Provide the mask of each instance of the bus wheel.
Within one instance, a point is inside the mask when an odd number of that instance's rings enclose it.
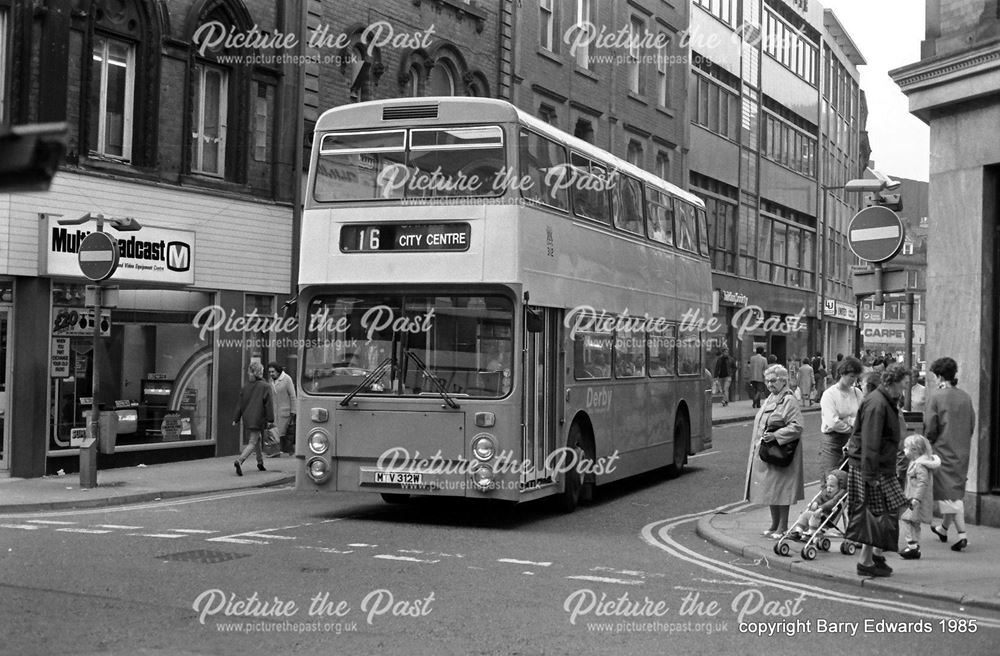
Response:
[[[408,502],[410,498],[410,494],[390,493],[381,493],[381,496],[384,501],[391,504],[400,504]]]
[[[682,472],[687,459],[687,453],[690,442],[690,426],[686,415],[682,413],[678,413],[676,417],[674,426],[673,459],[669,467],[669,474],[671,478],[679,477]]]
[[[576,466],[563,474],[565,479],[564,491],[557,498],[557,503],[559,510],[565,513],[570,513],[574,511],[580,502],[584,484],[582,476]],[[584,449],[584,434],[578,423],[574,422],[571,426],[567,442],[567,447],[576,451],[578,456],[577,462],[586,457]]]

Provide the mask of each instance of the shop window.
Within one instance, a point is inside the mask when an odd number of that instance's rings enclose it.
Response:
[[[135,74],[135,47],[129,42],[96,34],[94,38],[91,66],[89,147],[92,154],[130,162],[132,155],[132,133]]]
[[[52,411],[49,448],[53,451],[79,447],[95,396],[101,411],[117,415],[117,445],[153,448],[182,441],[211,441],[214,413],[213,337],[210,331],[203,336],[193,322],[198,311],[212,303],[211,295],[199,292],[155,290],[121,290],[118,308],[101,312],[105,337],[98,342],[100,375],[100,389],[93,389],[95,355],[92,333],[93,312],[84,306],[84,287],[78,284],[54,284],[52,291],[52,325],[50,331],[52,340],[63,340],[69,355],[64,374],[51,379],[50,396]]]
[[[195,95],[192,105],[192,172],[221,177],[225,176],[225,162],[228,107],[228,93],[229,73],[224,69],[199,62],[194,68],[195,82]]]

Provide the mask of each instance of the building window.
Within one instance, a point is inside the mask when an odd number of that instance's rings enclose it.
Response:
[[[728,139],[736,140],[738,135],[739,105],[738,93],[733,90],[699,71],[694,73],[692,88],[695,96],[694,102],[695,112],[692,122]]]
[[[592,33],[596,28],[592,22],[592,0],[577,0],[576,25],[576,30],[583,30],[584,34],[579,35],[581,43],[576,46],[576,62],[579,67],[585,69],[590,69],[590,44],[594,36]]]
[[[669,107],[669,63],[670,59],[669,52],[669,36],[664,32],[660,32],[660,39],[663,44],[658,48],[657,65],[657,102],[660,107]]]
[[[271,118],[272,110],[270,105],[272,94],[268,85],[258,82],[254,113],[254,159],[261,162],[268,161],[270,139],[271,133]]]
[[[644,168],[643,148],[641,144],[634,140],[630,140],[627,147],[626,156],[626,161],[635,166],[640,168]]]
[[[663,180],[670,181],[670,157],[669,153],[663,151],[657,152],[655,167],[655,172],[657,176]]]
[[[694,4],[701,7],[728,25],[732,25],[733,17],[733,10],[734,0],[694,0]]]
[[[132,152],[132,130],[135,68],[135,47],[131,44],[117,39],[95,34],[91,69],[89,150],[94,154],[131,162]]]
[[[555,14],[554,13],[554,0],[539,0],[539,38],[541,48],[550,51],[554,51]]]
[[[418,97],[421,95],[420,84],[420,68],[416,65],[412,65],[408,70],[408,76],[405,89],[405,95],[411,97]]]
[[[787,24],[768,7],[765,14],[763,48],[765,52],[812,86],[817,86],[817,72],[816,61],[818,57],[818,47],[796,29]]]
[[[429,96],[455,96],[455,78],[451,68],[447,63],[441,62],[434,66],[430,74],[428,81]]]
[[[195,84],[195,96],[193,104],[192,129],[192,172],[222,177],[225,173],[226,135],[228,107],[228,72],[222,69],[199,63],[194,66]]]
[[[644,92],[644,83],[643,68],[640,58],[640,41],[645,30],[645,22],[638,17],[632,16],[630,23],[630,40],[628,46],[628,64],[629,86],[631,92],[642,95]]]

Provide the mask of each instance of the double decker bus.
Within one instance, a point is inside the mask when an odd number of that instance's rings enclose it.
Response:
[[[489,99],[444,97],[398,99],[346,105],[325,112],[316,124],[302,224],[298,310],[301,344],[299,355],[298,489],[377,492],[388,502],[404,501],[411,493],[524,502],[551,495],[568,512],[599,485],[660,467],[679,472],[689,456],[709,446],[711,433],[711,385],[703,364],[701,335],[684,328],[684,313],[711,314],[711,280],[704,206],[695,196],[503,102]]]

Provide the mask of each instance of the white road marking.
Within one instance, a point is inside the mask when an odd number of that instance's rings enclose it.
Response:
[[[613,574],[617,574],[642,578],[662,578],[667,576],[663,573],[650,573],[641,571],[623,570],[618,570],[610,567],[598,566],[591,569],[592,572],[605,572]]]
[[[25,530],[37,530],[43,527],[37,525],[27,524],[0,524],[0,528],[20,529]]]
[[[632,579],[621,579],[606,577],[583,575],[566,576],[567,579],[588,581],[606,583],[610,583],[626,585],[642,585],[644,582],[640,580]]]
[[[125,530],[139,530],[145,528],[141,526],[123,525],[105,524],[101,524],[96,526],[103,528]]]
[[[324,553],[331,553],[340,555],[354,553],[354,550],[347,550],[345,551],[330,547],[301,546],[299,546],[298,549],[304,549],[315,550]]]
[[[37,520],[33,519],[31,520],[26,520],[30,523],[49,525],[72,525],[78,523],[71,521],[47,520]]]
[[[683,546],[669,535],[670,530],[682,524],[696,520],[706,515],[735,511],[748,505],[745,501],[734,504],[724,505],[711,510],[684,515],[651,523],[642,528],[640,535],[647,543],[679,559],[717,573],[733,577],[740,580],[818,599],[841,602],[850,605],[876,610],[883,614],[886,610],[923,618],[931,617],[945,619],[975,619],[979,625],[1000,628],[1000,621],[991,618],[971,615],[967,612],[952,612],[924,606],[890,600],[872,600],[859,595],[838,592],[804,583],[799,583],[757,573],[705,556]]]
[[[172,528],[167,530],[169,530],[181,533],[190,534],[210,534],[216,533],[220,532],[215,530],[193,529],[176,529]]]
[[[704,451],[697,454],[687,456],[689,461],[696,458],[719,454],[722,451],[716,450],[710,450],[708,451]]]
[[[61,532],[83,533],[86,534],[107,534],[113,532],[110,530],[95,529],[83,528],[57,528],[56,531]]]
[[[524,565],[532,565],[542,567],[548,567],[552,565],[552,562],[537,562],[533,561],[516,559],[508,558],[498,558],[497,562],[517,564]]]
[[[241,544],[269,544],[268,540],[272,539],[281,540],[294,540],[298,538],[291,536],[275,535],[272,531],[280,531],[293,529],[313,525],[312,521],[302,524],[279,527],[268,529],[262,529],[212,538],[207,538],[207,541],[216,542],[227,542]]]
[[[182,534],[153,533],[147,534],[136,533],[128,535],[134,536],[138,536],[156,538],[174,539],[188,537]]]
[[[260,544],[267,545],[271,543],[261,540],[246,539],[238,538],[218,538],[210,540],[212,541],[223,542],[237,544]],[[174,536],[177,537],[182,537],[180,536]]]
[[[379,546],[374,544],[358,543],[350,543],[346,546],[355,547],[359,547],[376,548]]]
[[[411,557],[391,555],[389,554],[380,554],[374,556],[374,558],[381,559],[404,561],[410,562],[425,563],[431,564],[441,562],[438,560],[424,560]]]

